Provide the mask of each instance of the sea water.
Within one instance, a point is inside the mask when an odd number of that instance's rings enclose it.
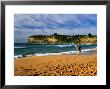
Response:
[[[25,56],[33,56],[31,55],[39,56],[54,55],[69,54],[75,54],[77,51],[74,44],[34,44],[20,43],[14,43],[14,54],[15,58]],[[85,53],[83,52],[87,53],[91,51],[91,50],[95,50],[97,46],[96,44],[84,44],[82,45],[81,46],[82,53]]]

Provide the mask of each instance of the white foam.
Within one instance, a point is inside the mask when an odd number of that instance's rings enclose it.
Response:
[[[95,48],[91,48],[93,49],[86,49],[82,50],[83,52],[88,51],[92,51],[97,49]]]
[[[50,53],[40,54],[36,53],[36,54],[33,55],[36,56],[43,56],[54,55],[61,55],[63,53]]]
[[[13,57],[16,58],[14,59],[24,57],[21,55],[17,55]]]
[[[18,48],[27,48],[25,46],[19,47],[20,46],[17,47],[13,47],[17,49]]]
[[[63,47],[69,47],[74,45],[72,44],[68,44],[70,45],[56,45],[54,46]]]
[[[22,56],[24,55],[20,55],[14,56],[15,60],[17,58],[23,57],[36,56],[43,56],[56,55],[69,54],[77,54],[79,52],[77,51],[69,51],[65,52],[55,53],[43,53],[45,54],[40,53],[30,54]],[[89,51],[92,51],[97,49],[95,48],[91,49],[84,49],[83,48],[82,53]]]

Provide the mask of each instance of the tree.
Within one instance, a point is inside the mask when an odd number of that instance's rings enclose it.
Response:
[[[59,34],[55,33],[52,35],[56,36]]]
[[[90,33],[89,32],[88,37],[92,37],[92,34]]]

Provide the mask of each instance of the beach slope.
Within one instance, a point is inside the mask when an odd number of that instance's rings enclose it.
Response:
[[[82,54],[84,55],[62,55],[46,56],[36,56],[28,57],[18,58],[14,60],[14,75],[17,76],[96,76],[97,74],[97,68],[96,64],[97,66],[96,54],[86,55]]]

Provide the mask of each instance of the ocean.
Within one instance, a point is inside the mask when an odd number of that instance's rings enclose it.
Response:
[[[70,54],[76,54],[77,52],[77,51],[74,44],[57,44],[59,45],[55,44],[34,44],[20,43],[14,43],[14,56],[15,58],[28,56],[32,56],[32,55],[36,56],[40,56],[53,55]],[[87,44],[85,45],[81,45],[81,49],[82,53],[90,53],[91,51],[96,49],[97,45],[95,44]]]

